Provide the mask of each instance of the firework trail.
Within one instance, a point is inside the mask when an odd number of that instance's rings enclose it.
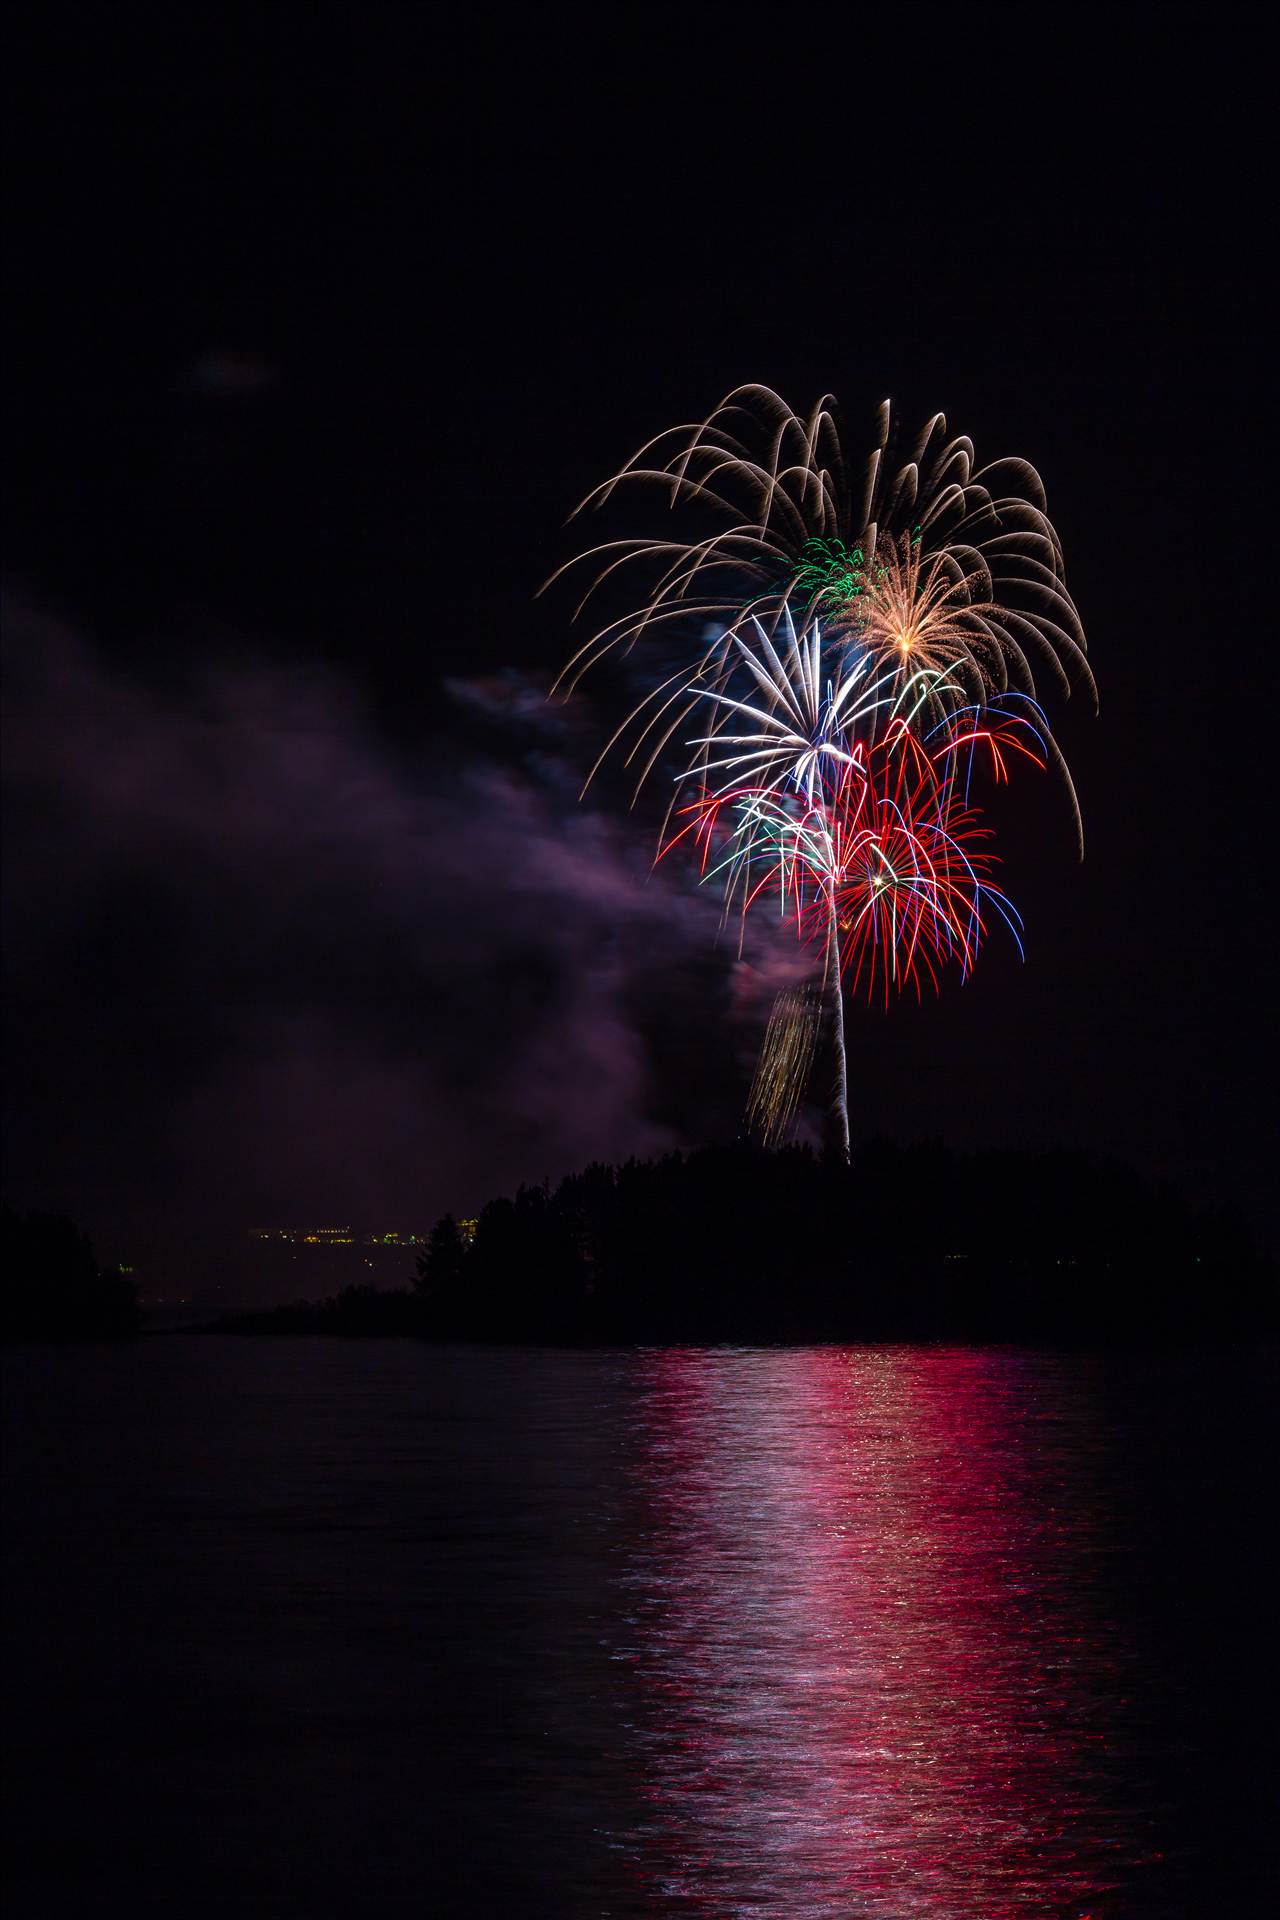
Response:
[[[746,1121],[767,1147],[778,1145],[787,1137],[809,1076],[817,1043],[821,1004],[810,987],[783,990],[775,999],[746,1108]]]

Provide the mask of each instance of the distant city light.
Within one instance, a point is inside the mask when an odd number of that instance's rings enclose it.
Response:
[[[248,1229],[249,1237],[255,1241],[283,1245],[408,1247],[424,1244],[427,1236],[421,1233],[393,1231],[360,1233],[347,1226],[335,1228],[269,1227],[255,1227]]]

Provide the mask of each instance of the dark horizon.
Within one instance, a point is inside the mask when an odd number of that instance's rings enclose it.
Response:
[[[761,169],[749,193],[721,192],[716,155],[639,138],[648,103],[682,84],[642,51],[593,45],[590,89],[541,60],[539,92],[520,82],[520,52],[319,23],[304,44],[267,19],[243,43],[178,22],[155,34],[73,8],[66,38],[31,19],[13,67],[8,527],[5,545],[7,1201],[66,1207],[104,1247],[161,1265],[232,1223],[318,1214],[425,1222],[587,1163],[734,1137],[773,982],[768,947],[716,948],[717,904],[673,870],[648,878],[657,818],[626,814],[620,787],[575,798],[611,710],[603,683],[565,710],[543,698],[572,641],[567,596],[533,594],[573,547],[564,515],[645,438],[758,378],[801,407],[834,390],[853,445],[885,393],[909,427],[940,406],[985,458],[1016,451],[1043,473],[1102,699],[1054,708],[1085,813],[1083,865],[1058,793],[1023,785],[995,807],[1006,884],[1026,920],[1026,966],[993,937],[971,984],[857,1017],[850,1086],[855,1135],[1099,1152],[1236,1210],[1273,1247],[1267,1008],[1275,904],[1256,873],[1269,753],[1236,737],[1268,686],[1252,510],[1262,471],[1263,303],[1257,298],[1249,130],[1229,91],[1198,93],[1195,140],[1184,136],[1174,60],[1119,29],[1102,72],[1070,53],[1071,115],[1053,111],[1042,69],[987,68],[982,98],[1025,102],[1011,121],[992,116],[997,158],[955,177],[945,49],[937,50],[891,180],[869,197],[816,128],[802,168]],[[747,118],[774,96],[728,63],[716,100]],[[859,123],[865,151],[887,151],[899,104],[881,100]]]

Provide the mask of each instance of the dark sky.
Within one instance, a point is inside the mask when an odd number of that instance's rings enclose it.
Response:
[[[650,434],[758,378],[803,407],[832,389],[855,447],[883,395],[911,422],[941,406],[985,457],[1021,452],[1044,474],[1101,691],[1101,713],[1055,710],[1086,815],[1084,865],[1056,796],[1024,786],[998,810],[1007,885],[1027,921],[1027,965],[993,944],[971,985],[859,1019],[850,1040],[854,1132],[1071,1145],[1121,1155],[1242,1207],[1268,1233],[1272,1157],[1270,779],[1274,644],[1263,617],[1268,451],[1258,50],[1231,40],[1152,45],[1156,15],[1119,9],[1108,32],[1036,39],[1007,12],[803,30],[675,10],[589,26],[567,14],[431,28],[436,10],[165,11],[32,9],[9,61],[6,611],[6,1196],[71,1208],[106,1245],[161,1262],[186,1242],[319,1215],[405,1230],[582,1161],[733,1133],[780,955],[716,948],[716,907],[673,874],[645,884],[655,820],[574,796],[608,713],[600,691],[565,713],[541,700],[569,641],[567,601],[531,596],[571,547],[567,509]]]

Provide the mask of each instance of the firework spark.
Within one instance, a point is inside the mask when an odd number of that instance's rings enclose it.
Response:
[[[676,786],[695,780],[703,786],[751,780],[770,788],[794,790],[812,800],[824,778],[857,764],[875,735],[899,723],[916,724],[923,717],[941,725],[960,707],[963,689],[950,672],[926,662],[882,661],[857,639],[825,630],[816,617],[800,629],[786,606],[772,635],[755,617],[742,629],[717,635],[691,672],[671,675],[632,708],[597,758],[586,785],[614,749],[624,749],[624,765],[639,765],[634,798],[691,715],[707,730],[680,742],[683,764]]]
[[[632,644],[647,628],[696,612],[733,628],[747,612],[771,624],[794,595],[829,616],[874,590],[877,566],[905,544],[928,570],[931,586],[944,582],[951,624],[970,638],[971,668],[990,692],[1015,682],[1033,694],[1031,655],[1048,665],[1066,693],[1073,673],[1094,691],[1080,619],[1066,587],[1062,555],[1039,475],[1028,462],[1010,457],[976,468],[972,441],[948,434],[944,414],[934,414],[900,463],[889,451],[895,439],[889,402],[878,410],[873,446],[864,464],[846,462],[831,395],[801,419],[767,386],[749,385],[732,391],[705,421],[671,428],[651,441],[574,511],[603,507],[625,485],[657,486],[669,504],[706,509],[713,523],[707,532],[613,540],[588,549],[559,571],[595,563],[595,572],[576,610],[580,613],[608,579],[640,568],[650,583],[631,612],[597,630],[565,669],[572,675],[613,646]]]
[[[850,991],[885,1000],[905,988],[940,987],[942,968],[953,963],[966,978],[994,913],[1018,939],[1021,919],[991,876],[990,834],[960,791],[955,770],[945,768],[957,745],[950,740],[933,755],[904,726],[874,746],[866,761],[850,766],[819,798],[806,802],[773,788],[735,787],[708,793],[682,810],[691,816],[663,848],[664,854],[689,835],[698,847],[703,878],[722,881],[726,907],[743,917],[761,900],[793,921],[798,935],[834,958],[838,975]]]

